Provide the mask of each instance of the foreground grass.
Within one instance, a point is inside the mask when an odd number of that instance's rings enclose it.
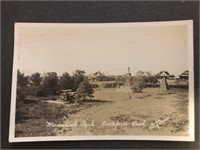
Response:
[[[54,128],[51,128],[47,127],[47,122],[52,122],[56,124],[62,124],[63,122],[63,118],[68,118],[69,116],[89,107],[93,105],[90,103],[86,103],[83,105],[78,105],[59,103],[48,103],[44,101],[40,100],[32,100],[28,99],[30,100],[24,100],[23,102],[19,102],[17,103],[16,112],[16,116],[15,137],[24,137],[45,136],[53,136],[57,135],[54,132]]]

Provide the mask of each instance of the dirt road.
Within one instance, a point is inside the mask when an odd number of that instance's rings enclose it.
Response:
[[[154,88],[144,89],[143,93],[139,93],[135,94],[122,91],[116,91],[116,89],[102,89],[94,93],[95,99],[88,102],[95,104],[90,107],[75,114],[72,114],[64,118],[63,127],[54,129],[56,135],[149,135],[188,135],[188,99],[187,90],[176,90],[162,91],[158,89]],[[87,102],[84,102],[84,105],[87,105]]]

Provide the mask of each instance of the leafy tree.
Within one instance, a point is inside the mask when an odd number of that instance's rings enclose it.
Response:
[[[125,83],[126,79],[124,76],[116,76],[116,79],[115,79],[117,83]]]
[[[58,80],[57,73],[55,72],[49,72],[47,73],[46,73],[41,85],[41,90],[47,93],[52,93],[50,94],[56,95],[59,88],[58,85]]]
[[[24,75],[24,73],[21,73],[18,69],[17,71],[17,99],[16,97],[18,103],[19,102],[24,100],[26,96],[25,91],[25,89],[29,82],[29,77]]]
[[[41,78],[40,73],[36,72],[37,73],[33,73],[30,77],[30,81],[31,80],[34,86],[39,86],[42,80],[42,76]]]
[[[65,74],[64,72],[60,78],[59,83],[61,89],[72,89],[73,87],[73,80],[71,76],[66,72]]]
[[[141,71],[141,70],[137,72],[136,71],[136,76],[141,76],[141,79],[143,76],[144,79],[145,87],[148,87],[150,85],[151,86],[155,85],[158,81],[155,75],[151,75],[151,72],[145,71]]]
[[[17,94],[16,92],[17,98],[16,96],[17,104],[19,103],[17,102],[22,102],[26,97],[26,95],[22,89],[21,88],[17,88]]]
[[[145,79],[145,83],[153,83],[153,84],[158,82],[157,78],[155,77],[157,76],[151,76],[153,75],[149,76],[146,76]]]
[[[85,71],[81,70],[76,70],[73,76],[72,77],[73,82],[73,86],[72,90],[75,91],[77,90],[79,85],[84,79],[84,77]]]
[[[141,93],[145,85],[145,80],[143,76],[139,75],[138,75],[134,77],[132,83],[132,91],[135,93]]]
[[[92,85],[89,83],[89,81],[87,77],[84,77],[83,81],[81,82],[77,90],[77,92],[83,93],[84,94],[84,98],[85,100],[85,95],[92,95],[94,92]]]
[[[17,85],[20,87],[24,87],[28,85],[29,81],[29,77],[24,75],[24,73],[21,73],[18,69],[17,72]]]
[[[136,72],[136,76],[142,76],[144,73],[145,72],[140,70]]]
[[[151,73],[147,71],[142,71],[140,70],[136,72],[136,76],[151,76]]]

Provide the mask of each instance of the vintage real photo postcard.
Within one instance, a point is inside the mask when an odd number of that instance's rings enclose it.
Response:
[[[193,42],[193,20],[184,20],[182,21],[150,22],[136,23],[89,23],[84,24],[56,23],[15,23],[14,48],[13,73],[12,85],[9,142],[41,141],[82,140],[155,140],[178,141],[194,141],[194,97]]]

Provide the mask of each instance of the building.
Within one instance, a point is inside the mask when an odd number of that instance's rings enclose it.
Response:
[[[165,71],[161,71],[155,76],[159,79],[166,78],[167,79],[174,78],[174,75],[171,75],[169,72]]]
[[[179,76],[180,79],[189,79],[189,71],[187,70],[185,71],[180,75]]]
[[[115,76],[113,75],[106,75],[103,73],[99,71],[88,75],[89,80],[94,81],[114,81],[115,80]]]

